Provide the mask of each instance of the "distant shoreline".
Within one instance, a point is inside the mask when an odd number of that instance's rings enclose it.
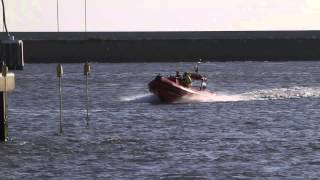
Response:
[[[61,33],[47,32],[29,32],[13,33],[17,39],[21,39],[24,41],[25,63],[78,63],[87,61],[96,62],[173,62],[194,61],[201,58],[207,61],[285,61],[308,60],[320,60],[320,31],[229,31],[223,32],[219,31],[214,32],[90,32],[86,33],[72,32]],[[0,32],[0,38],[5,39],[6,35]]]

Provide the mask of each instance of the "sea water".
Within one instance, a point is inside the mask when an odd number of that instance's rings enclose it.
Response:
[[[55,70],[57,64],[26,64],[24,71],[16,71],[16,88],[9,96],[9,142],[0,144],[0,165],[1,179],[216,179],[288,178],[287,179],[320,178],[320,62],[248,62],[202,63],[198,70],[208,77],[208,89],[217,94],[188,98],[172,104],[163,104],[148,91],[147,84],[158,74],[166,75],[174,74],[177,69],[182,72],[193,70],[194,63],[152,63],[92,64],[92,73],[89,79],[89,127],[86,126],[86,113],[85,78],[83,74],[83,64],[64,64],[64,76],[62,80],[63,102],[63,134],[59,134],[59,105],[58,82]]]

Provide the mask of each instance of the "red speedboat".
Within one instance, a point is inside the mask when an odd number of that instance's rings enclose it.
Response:
[[[189,85],[184,84],[182,79],[183,77],[178,76],[178,74],[175,76],[164,77],[160,75],[156,76],[148,85],[149,87],[149,91],[158,96],[161,101],[168,102],[172,102],[177,101],[182,98],[188,96],[200,95],[209,93],[214,94],[206,90],[206,86],[207,78],[197,73],[189,73],[190,79],[191,77],[193,84],[195,80],[196,81],[200,81],[200,85],[198,86],[194,86],[191,84],[187,84]]]

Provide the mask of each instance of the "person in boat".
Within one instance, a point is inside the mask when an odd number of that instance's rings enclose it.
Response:
[[[192,83],[192,79],[190,73],[185,72],[183,75],[183,76],[181,80],[181,84],[186,87],[190,87]]]
[[[207,82],[207,80],[204,76],[201,80],[201,85],[200,90],[205,90],[207,86],[206,80]]]
[[[180,82],[182,78],[179,71],[176,71],[176,77],[175,75],[176,81],[178,84]]]
[[[207,78],[204,76],[198,73],[191,73],[190,76],[192,80],[196,80],[201,81],[200,91],[201,90],[205,90],[207,85]]]
[[[181,75],[179,71],[176,71],[176,78],[180,79],[181,77]]]

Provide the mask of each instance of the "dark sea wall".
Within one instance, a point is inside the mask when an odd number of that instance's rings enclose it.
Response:
[[[85,32],[16,32],[12,33],[16,39],[20,39],[24,41],[25,62],[36,63],[54,63],[58,62],[73,63],[88,61],[103,62],[155,62],[160,61],[164,62],[177,61],[194,61],[201,58],[207,61],[241,61],[245,60],[256,61],[320,60],[320,31],[202,31],[194,32]],[[0,33],[0,40],[7,39],[6,33]]]
[[[56,62],[73,63],[89,61],[100,62],[154,62],[161,61],[165,62],[176,61],[194,61],[201,58],[207,61],[240,61],[244,60],[261,61],[309,60],[320,60],[320,40],[316,39],[176,39],[160,40],[155,40],[24,40],[25,62],[39,63]]]

